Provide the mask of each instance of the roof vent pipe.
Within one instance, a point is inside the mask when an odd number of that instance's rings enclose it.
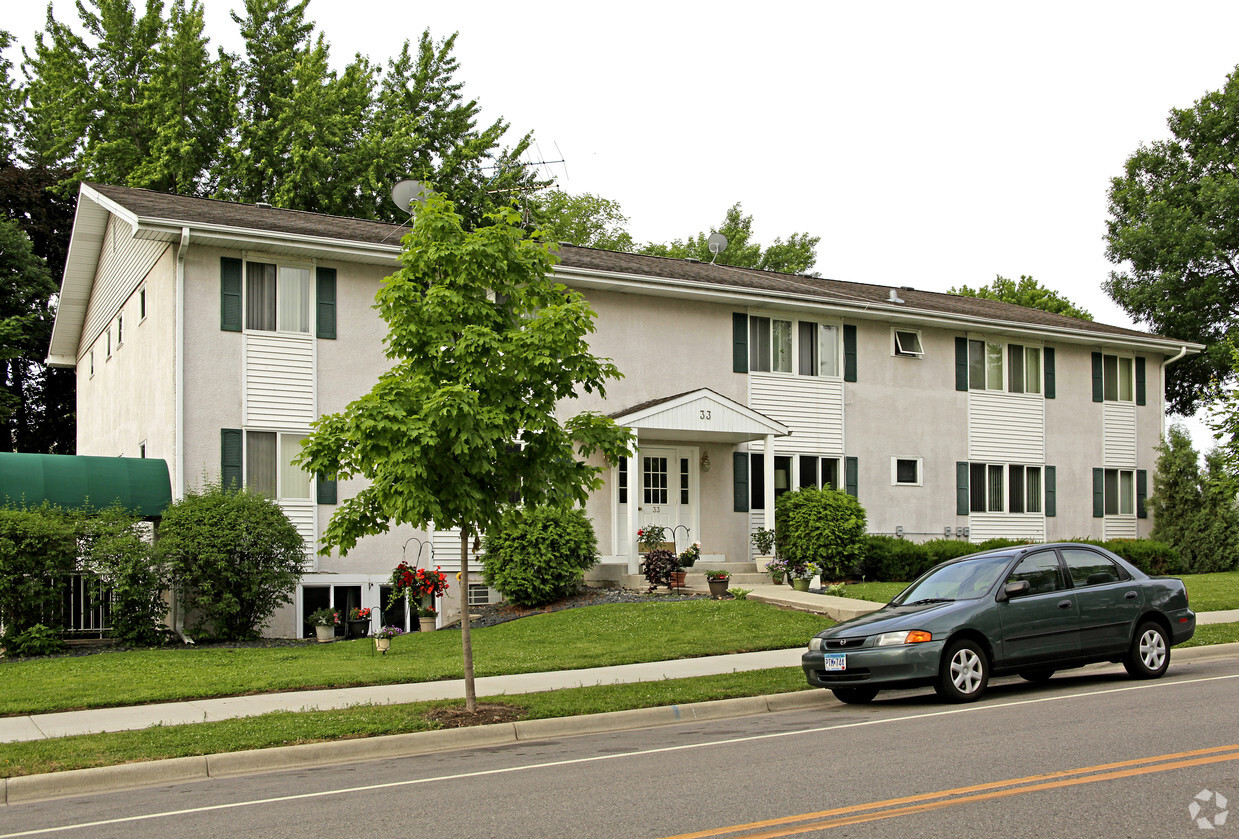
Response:
[[[258,208],[267,209],[272,209],[272,204],[265,202],[256,202],[254,206]]]
[[[905,301],[899,297],[896,289],[891,287],[889,294],[888,301],[886,302],[897,304],[901,304]]]

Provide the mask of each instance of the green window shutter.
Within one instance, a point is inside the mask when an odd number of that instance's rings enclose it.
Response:
[[[1135,389],[1136,405],[1141,406],[1146,405],[1146,362],[1145,357],[1135,357]]]
[[[740,373],[748,373],[748,316],[744,313],[733,313],[733,372]]]
[[[957,462],[957,515],[969,516],[970,510],[969,479],[969,470],[970,464],[967,462]]]
[[[966,337],[955,337],[955,386],[957,391],[968,391],[968,373],[969,365],[968,343]]]
[[[242,331],[242,259],[230,257],[220,257],[221,330],[238,332]]]
[[[845,492],[855,498],[858,498],[858,458],[854,457],[847,457],[845,460]]]
[[[733,457],[734,512],[749,512],[749,457],[747,452],[734,452]]]
[[[1052,466],[1045,466],[1044,470],[1045,508],[1045,515],[1048,517],[1056,517],[1056,467]]]
[[[316,474],[316,487],[317,503],[324,505],[332,505],[337,504],[337,482],[335,478],[327,478],[321,473]]]
[[[337,273],[336,269],[318,267],[316,271],[316,337],[323,339],[333,339],[337,338],[336,327],[336,285]]]
[[[1148,512],[1146,506],[1148,494],[1148,485],[1147,470],[1136,470],[1136,509],[1138,518],[1143,519],[1148,518]]]
[[[1055,350],[1051,347],[1046,347],[1043,351],[1044,391],[1045,398],[1050,399],[1056,398],[1055,365]]]
[[[844,357],[844,381],[849,382],[857,382],[857,340],[856,325],[845,325],[843,327]]]
[[[1102,354],[1099,352],[1092,352],[1092,402],[1103,402],[1103,369]]]
[[[242,457],[243,449],[243,437],[241,429],[233,429],[223,428],[221,432],[221,483],[224,489],[240,489],[243,485]]]
[[[1093,518],[1103,518],[1105,513],[1104,490],[1104,470],[1100,468],[1093,468]]]

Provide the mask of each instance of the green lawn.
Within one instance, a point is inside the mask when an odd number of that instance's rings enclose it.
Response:
[[[107,652],[96,655],[0,662],[0,716],[280,691],[442,680],[462,677],[459,632],[441,631],[430,634],[415,633],[394,639],[392,652],[379,657],[369,639],[292,647],[175,649]],[[703,600],[591,606],[529,617],[473,631],[476,676],[552,671],[801,646],[832,621],[821,616],[781,609],[755,601]]]
[[[1180,576],[1188,591],[1190,607],[1196,612],[1239,609],[1239,571]],[[847,585],[844,596],[886,603],[908,585],[903,582],[877,582]]]

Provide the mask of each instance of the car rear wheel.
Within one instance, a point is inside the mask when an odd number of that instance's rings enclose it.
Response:
[[[1157,622],[1150,620],[1141,623],[1137,630],[1130,649],[1123,662],[1128,673],[1135,678],[1147,679],[1158,678],[1166,672],[1170,658],[1170,649],[1165,629]]]
[[[1023,671],[1018,674],[1021,678],[1027,681],[1037,683],[1047,681],[1051,678],[1055,671],[1051,669]]]
[[[987,686],[989,675],[989,664],[984,650],[975,641],[964,639],[949,646],[944,655],[940,666],[935,689],[940,696],[955,702],[970,702],[979,698]]]
[[[875,698],[879,691],[875,688],[859,687],[852,688],[836,688],[832,689],[834,696],[840,701],[849,704],[866,704],[870,702]]]

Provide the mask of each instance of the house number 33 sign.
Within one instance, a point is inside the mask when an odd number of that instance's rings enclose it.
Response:
[[[699,419],[707,421],[711,420],[711,411],[708,409],[703,409],[699,411]]]

